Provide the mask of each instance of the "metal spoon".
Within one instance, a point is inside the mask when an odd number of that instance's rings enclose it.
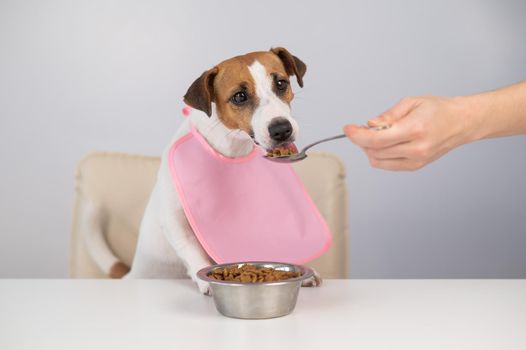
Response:
[[[345,133],[335,136],[319,140],[304,147],[301,151],[297,153],[292,155],[282,156],[276,156],[274,157],[266,155],[265,158],[272,161],[282,163],[291,163],[303,160],[307,157],[306,151],[312,147],[318,144],[329,141],[346,137]],[[369,129],[378,131],[383,130],[390,128],[390,125],[383,125],[379,126],[373,127],[368,127]]]

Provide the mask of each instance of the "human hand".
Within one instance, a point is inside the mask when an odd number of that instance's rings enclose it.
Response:
[[[369,120],[368,126],[373,127],[383,125],[392,125],[389,129],[377,131],[361,126],[349,124],[344,127],[344,131],[351,141],[362,148],[365,152],[371,165],[376,168],[388,170],[417,170],[437,159],[452,149],[470,141],[469,119],[465,112],[466,106],[462,98],[446,98],[431,96],[427,97],[413,97],[405,98],[375,119]]]

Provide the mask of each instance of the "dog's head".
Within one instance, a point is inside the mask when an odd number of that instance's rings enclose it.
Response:
[[[289,79],[294,74],[300,87],[303,87],[303,77],[306,71],[306,65],[299,59],[291,54],[284,48],[274,48],[269,51],[263,52],[255,52],[232,58],[220,63],[211,69],[205,72],[191,84],[183,100],[192,107],[205,112],[208,116],[212,116],[213,102],[218,117],[225,126],[231,129],[240,129],[252,136],[256,143],[268,150],[294,141],[298,130],[297,122],[291,116],[290,104],[294,96]]]

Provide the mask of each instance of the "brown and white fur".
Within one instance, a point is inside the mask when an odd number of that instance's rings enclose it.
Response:
[[[184,97],[185,103],[196,109],[191,115],[189,120],[185,120],[163,153],[157,181],[150,198],[141,224],[139,237],[133,264],[126,278],[180,278],[188,276],[198,283],[200,291],[208,294],[208,286],[194,277],[198,270],[213,263],[199,243],[188,222],[171,178],[167,159],[170,146],[189,131],[190,121],[216,151],[228,157],[241,157],[250,153],[256,143],[268,150],[284,143],[293,142],[298,132],[297,122],[292,118],[290,104],[294,96],[288,78],[294,75],[302,88],[306,65],[283,48],[275,48],[268,51],[251,53],[229,59],[204,72],[190,87]],[[107,248],[102,246],[102,231],[94,227],[88,237],[88,246],[100,267],[113,277],[122,277],[128,269]],[[309,283],[316,285],[322,281],[318,277]],[[96,217],[96,210],[92,208],[92,217]]]

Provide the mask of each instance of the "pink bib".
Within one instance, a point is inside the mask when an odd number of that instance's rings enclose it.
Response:
[[[302,264],[321,256],[329,247],[332,240],[327,225],[309,196],[300,180],[290,165],[271,162],[263,158],[263,152],[255,147],[249,155],[239,158],[228,158],[215,151],[198,132],[195,128],[191,126],[191,131],[174,143],[169,152],[169,165],[174,185],[179,195],[186,216],[199,241],[209,256],[217,263],[244,261],[272,261]]]

